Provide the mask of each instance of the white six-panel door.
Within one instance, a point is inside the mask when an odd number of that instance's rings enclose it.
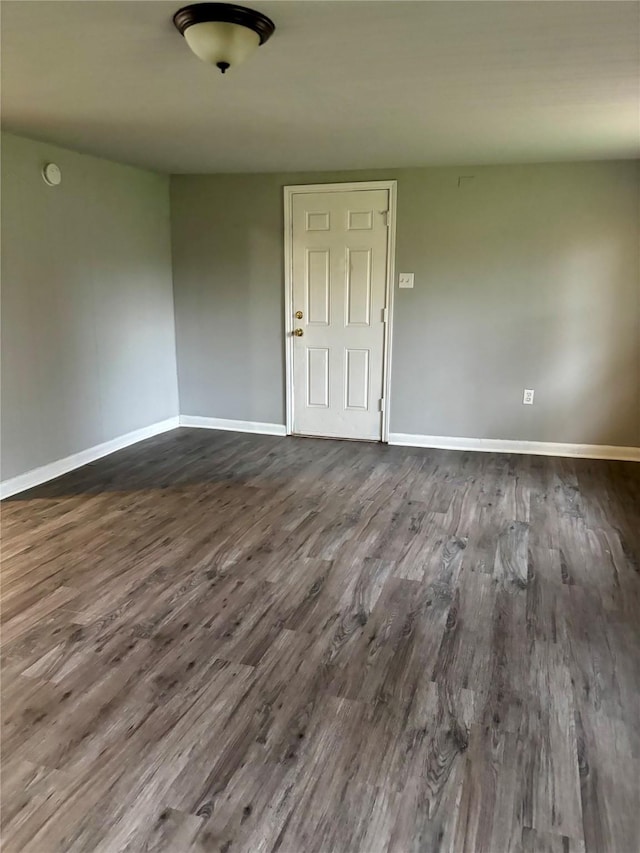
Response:
[[[387,189],[297,193],[292,198],[291,264],[292,286],[292,324],[293,432],[297,434],[357,439],[380,440],[382,433],[381,399],[383,394],[389,193]]]

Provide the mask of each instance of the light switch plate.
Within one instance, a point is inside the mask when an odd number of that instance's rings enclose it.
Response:
[[[399,273],[399,288],[414,288],[414,273]]]

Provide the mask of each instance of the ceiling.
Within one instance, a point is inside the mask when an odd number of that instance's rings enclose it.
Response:
[[[636,2],[527,2],[394,2],[288,0],[284,2],[248,2],[276,22],[275,36],[243,65],[223,76],[193,56],[172,24],[172,14],[184,3],[155,0],[2,1],[2,115],[4,129],[129,163],[174,173],[344,169],[451,164],[472,164],[636,157],[640,154],[640,4]]]

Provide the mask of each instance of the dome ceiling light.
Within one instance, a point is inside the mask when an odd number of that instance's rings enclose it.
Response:
[[[258,12],[241,6],[223,3],[200,3],[181,8],[173,17],[174,25],[184,37],[192,51],[203,61],[216,65],[222,73],[243,61],[271,36],[275,29],[275,25],[269,18]]]

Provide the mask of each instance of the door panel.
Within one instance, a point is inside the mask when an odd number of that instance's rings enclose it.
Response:
[[[345,387],[345,408],[363,411],[368,410],[368,403],[370,379],[369,370],[369,350],[346,349]]]
[[[329,350],[325,348],[318,348],[306,347],[307,359],[307,406],[328,408],[329,404]]]
[[[380,440],[382,431],[382,418],[379,402],[382,396],[384,352],[384,310],[386,302],[388,189],[351,191],[296,193],[292,202],[293,216],[292,229],[293,315],[301,310],[303,317],[292,322],[302,334],[293,338],[293,432],[299,434]]]
[[[329,267],[330,253],[328,248],[321,250],[311,250],[307,252],[306,286],[307,296],[306,300],[308,324],[325,326],[329,324],[330,300],[330,272]]]
[[[347,272],[347,286],[346,301],[347,305],[346,318],[346,325],[370,325],[371,295],[371,249],[362,249],[352,250],[347,248],[346,268]]]

